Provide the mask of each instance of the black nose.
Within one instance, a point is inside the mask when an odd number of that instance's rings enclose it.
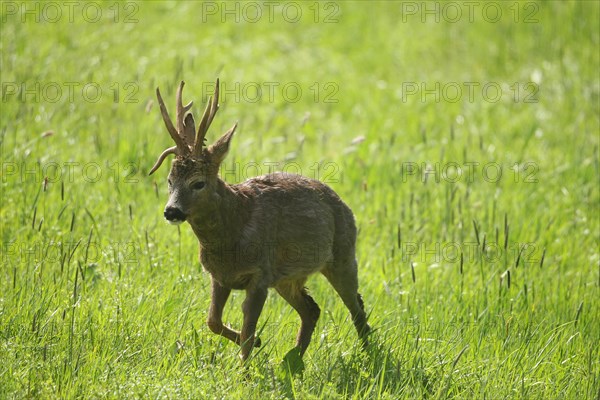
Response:
[[[186,219],[186,215],[179,209],[175,207],[167,207],[164,212],[164,216],[167,220],[172,221],[183,221]]]

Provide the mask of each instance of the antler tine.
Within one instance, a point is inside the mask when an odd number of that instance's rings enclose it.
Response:
[[[204,145],[208,115],[210,111],[212,100],[210,97],[206,106],[202,117],[200,122],[196,136],[194,149],[196,154],[200,155],[203,144]]]
[[[215,86],[215,90],[213,96],[209,117],[208,122],[207,120],[206,131],[209,128],[218,110],[219,104],[218,106],[219,98],[219,79],[217,78]]]
[[[177,103],[176,107],[176,115],[177,131],[180,136],[186,139],[184,123],[185,114],[189,111],[192,106],[193,102],[188,103],[186,106],[183,106],[182,101],[182,93],[185,82],[181,81],[177,91],[176,98]],[[189,146],[193,145],[193,143],[188,143]]]
[[[194,154],[197,156],[201,156],[205,138],[208,129],[218,110],[219,90],[219,79],[217,78],[215,85],[215,90],[213,96],[209,100],[206,107],[199,125],[198,131],[196,137],[194,148]]]
[[[192,113],[186,113],[184,120],[184,138],[188,146],[192,149],[195,143],[195,137],[196,133],[195,126],[195,122]]]
[[[170,135],[176,144],[176,147],[178,151],[184,154],[189,151],[183,139],[179,134],[176,128],[174,127],[163,100],[158,87],[156,92],[163,120],[168,131]]]
[[[162,164],[164,160],[168,155],[173,154],[177,154],[177,146],[173,146],[163,151],[160,155],[152,168],[149,172],[149,175],[153,174]]]

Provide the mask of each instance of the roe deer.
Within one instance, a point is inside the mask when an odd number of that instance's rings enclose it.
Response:
[[[218,109],[219,83],[217,79],[213,97],[209,100],[196,133],[194,118],[189,111],[193,103],[182,105],[183,81],[179,85],[176,96],[176,122],[174,126],[157,87],[157,98],[165,125],[176,145],[163,151],[149,173],[155,172],[170,153],[176,155],[168,179],[169,198],[163,215],[171,224],[189,223],[200,243],[200,261],[211,276],[212,294],[207,323],[211,331],[225,337],[241,346],[241,357],[245,362],[254,347],[260,346],[260,340],[255,338],[257,323],[268,293],[268,288],[273,287],[300,314],[301,326],[295,342],[302,356],[306,351],[321,310],[303,286],[311,273],[320,272],[327,278],[350,311],[356,329],[365,346],[370,329],[361,296],[358,292],[357,263],[355,256],[356,228],[352,211],[330,187],[318,181],[297,175],[277,173],[251,178],[240,184],[230,185],[219,178],[218,170],[228,151],[237,123],[211,145],[205,147],[205,135]],[[243,303],[243,324],[240,333],[226,326],[222,322],[223,309],[232,289],[246,290],[246,297]]]

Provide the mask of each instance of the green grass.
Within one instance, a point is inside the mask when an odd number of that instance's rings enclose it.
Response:
[[[232,16],[207,15],[208,7],[224,8],[223,3],[94,3],[103,16],[95,23],[76,6],[71,23],[66,5],[58,22],[46,3],[2,3],[1,40],[2,95],[0,133],[1,149],[0,398],[385,398],[594,399],[600,395],[600,361],[599,81],[600,6],[594,1],[502,3],[503,18],[494,23],[487,21],[478,2],[470,23],[465,5],[459,22],[408,14],[407,5],[424,3],[364,2],[319,3],[303,3],[299,22],[287,22],[277,7],[270,23],[266,8],[257,23],[252,10],[240,6],[240,23]],[[209,142],[237,120],[241,123],[223,172],[231,184],[257,172],[254,161],[267,173],[268,162],[327,181],[354,210],[359,228],[358,251],[360,284],[375,332],[369,352],[361,351],[346,309],[322,276],[307,283],[323,312],[300,374],[289,375],[281,362],[293,345],[300,319],[282,299],[271,293],[260,320],[262,346],[246,371],[240,366],[237,346],[211,334],[204,323],[209,303],[209,278],[198,263],[196,239],[188,226],[172,227],[163,222],[162,212],[166,199],[166,166],[150,177],[146,175],[160,151],[172,144],[155,105],[154,90],[159,85],[171,108],[177,83],[186,79],[185,96],[199,113],[217,75],[223,84],[222,108],[209,135]],[[226,310],[225,321],[239,328],[243,293],[236,292]],[[440,97],[411,89],[436,90]],[[458,98],[450,90],[458,86],[464,91]],[[455,176],[454,165],[462,166],[463,176]],[[257,84],[264,94],[255,102]],[[500,86],[502,98],[491,101]],[[465,82],[475,89],[471,99]]]

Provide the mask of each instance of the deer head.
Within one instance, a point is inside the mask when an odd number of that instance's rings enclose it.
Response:
[[[208,209],[214,201],[219,180],[218,175],[219,166],[228,152],[231,139],[237,126],[237,123],[210,146],[205,147],[205,140],[206,134],[218,110],[219,90],[219,79],[216,80],[214,95],[209,100],[197,130],[193,116],[189,111],[192,106],[192,102],[184,106],[182,100],[183,80],[179,85],[176,96],[176,124],[173,124],[158,88],[156,92],[161,113],[166,127],[175,144],[162,152],[148,174],[155,172],[161,165],[166,157],[173,153],[176,157],[172,164],[168,179],[169,197],[164,213],[165,218],[172,224],[179,224],[187,220],[190,216],[203,214],[202,209]]]

